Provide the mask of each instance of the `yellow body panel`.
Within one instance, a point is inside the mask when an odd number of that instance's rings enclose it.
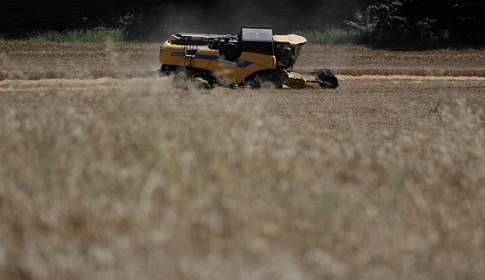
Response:
[[[159,56],[159,60],[162,64],[173,65],[177,65],[184,66],[184,61],[187,65],[191,60],[191,66],[195,68],[202,69],[206,69],[209,63],[210,59],[205,59],[189,58],[185,59],[186,50],[187,46],[179,45],[173,45],[170,41],[166,41],[162,46]],[[213,56],[218,55],[218,50],[201,49],[196,52],[200,55]]]
[[[275,69],[276,64],[276,60],[275,56],[272,56],[247,52],[243,52],[239,58],[231,61],[225,60],[219,57],[211,61],[208,66],[207,70],[218,74],[228,82],[232,84],[239,84],[243,82],[245,78],[254,73],[262,70]]]
[[[254,73],[263,70],[276,69],[276,57],[257,53],[243,52],[238,59],[232,60],[225,60],[219,56],[219,51],[215,50],[202,48],[197,50],[195,57],[186,57],[186,46],[182,45],[173,45],[170,41],[166,41],[161,48],[159,59],[162,64],[171,65],[187,66],[190,64],[194,68],[210,71],[218,74],[227,82],[231,84],[239,84],[243,82],[245,78]]]

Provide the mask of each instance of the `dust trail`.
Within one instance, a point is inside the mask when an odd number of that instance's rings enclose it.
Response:
[[[162,78],[155,78],[151,77],[149,78],[117,79],[113,78],[89,79],[55,79],[33,80],[6,80],[0,81],[0,93],[13,92],[41,92],[53,88],[84,92],[89,90],[106,88],[115,89],[130,87],[136,84],[152,85],[158,87],[170,87],[172,83],[170,77]],[[392,83],[413,82],[417,83],[443,81],[444,82],[485,82],[485,77],[463,77],[441,76],[422,76],[394,75],[390,76],[380,75],[365,75],[361,76],[337,75],[340,82],[360,83],[371,82],[388,82]]]
[[[141,85],[148,86],[151,88],[166,88],[171,86],[172,82],[171,77],[158,78],[150,77],[148,78],[142,78],[120,79],[111,78],[89,79],[55,79],[33,80],[6,80],[0,81],[0,93],[15,92],[41,92],[55,88],[57,90],[75,92],[84,92],[93,90],[110,89],[114,90],[121,88],[126,88]]]

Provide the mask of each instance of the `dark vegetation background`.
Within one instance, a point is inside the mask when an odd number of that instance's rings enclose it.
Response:
[[[221,0],[206,1],[196,0],[174,0],[170,1],[150,0],[45,0],[41,1],[25,0],[1,0],[0,5],[0,35],[5,39],[20,39],[36,34],[49,31],[87,30],[98,28],[122,29],[127,39],[141,41],[163,41],[170,33],[183,32],[238,33],[241,26],[251,26],[272,27],[277,34],[301,30],[325,31],[335,28],[359,33],[358,43],[371,44],[442,44],[485,45],[485,1],[467,0],[457,1],[445,0],[265,0],[228,1]]]

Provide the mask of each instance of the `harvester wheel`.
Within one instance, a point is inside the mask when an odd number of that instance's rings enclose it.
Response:
[[[275,89],[277,85],[275,81],[271,80],[267,80],[262,82],[261,81],[260,88],[265,89]]]
[[[270,74],[262,74],[264,75],[259,75],[253,78],[250,82],[251,87],[253,88],[274,89],[278,88],[282,88],[282,84],[281,80],[277,77]]]

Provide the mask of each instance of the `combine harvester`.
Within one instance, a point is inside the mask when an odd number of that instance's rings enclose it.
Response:
[[[173,39],[164,42],[160,49],[159,59],[162,64],[161,68],[156,70],[161,76],[175,74],[178,79],[202,79],[210,87],[218,86],[235,87],[249,86],[253,88],[263,88],[267,89],[288,87],[293,88],[338,88],[338,81],[334,74],[331,70],[323,68],[311,73],[303,73],[311,78],[306,80],[304,75],[293,72],[293,67],[296,62],[301,48],[306,42],[306,38],[294,34],[284,35],[273,35],[272,29],[264,28],[242,28],[239,35],[194,34],[184,33],[172,34]]]

